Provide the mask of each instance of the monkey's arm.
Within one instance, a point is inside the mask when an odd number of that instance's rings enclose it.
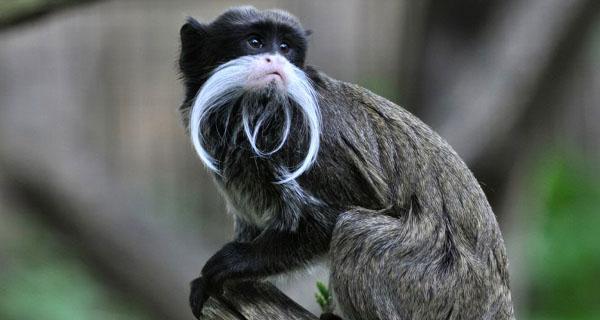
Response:
[[[326,253],[335,221],[327,222],[302,219],[297,229],[293,230],[282,231],[271,228],[265,229],[260,235],[250,242],[244,242],[234,241],[227,244],[207,261],[201,272],[201,277],[192,282],[190,300],[192,310],[197,317],[200,315],[204,302],[208,299],[209,294],[220,295],[225,280],[238,280],[264,277],[304,266],[313,258]]]
[[[303,219],[296,230],[281,231],[269,228],[263,231],[260,235],[250,242],[242,242],[236,241],[228,243],[212,257],[208,261],[202,270],[202,276],[213,284],[220,285],[226,280],[237,279],[243,279],[268,276],[303,266],[318,255],[323,254],[327,251],[333,225],[326,225]]]
[[[234,241],[239,242],[249,242],[255,239],[261,232],[259,228],[245,221],[237,216],[234,216]]]

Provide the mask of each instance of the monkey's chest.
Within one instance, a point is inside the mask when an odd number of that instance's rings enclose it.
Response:
[[[299,162],[298,156],[294,155],[295,148],[293,144],[284,146],[278,153],[268,157],[257,156],[253,151],[244,132],[238,126],[237,130],[233,130],[229,135],[230,139],[213,144],[214,148],[211,152],[215,155],[221,166],[221,173],[214,177],[232,212],[244,220],[261,228],[265,227],[275,220],[286,225],[295,224],[307,202],[302,190],[296,182],[280,184],[276,183],[280,176],[281,167],[290,167],[295,163]],[[296,140],[292,137],[291,142]]]
[[[280,209],[280,202],[277,195],[270,192],[261,186],[254,187],[242,185],[237,185],[221,189],[231,211],[236,215],[246,221],[261,228],[266,227],[269,223],[277,214]]]
[[[226,200],[231,211],[242,219],[260,228],[274,227],[280,229],[295,229],[303,212],[314,207],[319,203],[315,198],[308,196],[296,182],[281,184],[274,183],[273,176],[262,171],[258,165],[240,173],[237,177],[223,176],[216,178],[217,183]]]
[[[223,167],[222,176],[216,176],[216,181],[225,199],[230,210],[245,221],[262,228],[267,226],[272,219],[280,212],[284,209],[282,205],[283,199],[280,191],[277,185],[273,184],[269,166],[261,161],[256,161],[248,157],[241,157],[235,162],[230,162],[227,166]]]

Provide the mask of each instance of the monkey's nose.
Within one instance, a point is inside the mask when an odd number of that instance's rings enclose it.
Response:
[[[257,56],[255,62],[250,70],[248,86],[251,87],[265,87],[271,83],[275,82],[279,88],[286,88],[288,79],[287,62],[285,58],[276,54],[266,54],[262,56]]]
[[[268,54],[264,56],[262,62],[268,64],[283,64],[285,58],[282,57],[276,54]]]

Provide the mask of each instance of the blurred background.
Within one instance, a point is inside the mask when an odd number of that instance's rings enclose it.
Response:
[[[206,23],[232,5],[251,4],[259,8],[279,7],[291,11],[313,32],[307,60],[337,79],[358,83],[412,111],[444,136],[471,167],[491,201],[507,243],[514,303],[518,319],[600,319],[600,50],[600,1],[595,0],[325,1],[246,1],[199,0],[145,1],[0,0],[0,319],[193,319],[187,305],[188,282],[197,275],[204,261],[232,236],[232,226],[221,199],[185,135],[177,111],[183,92],[176,67],[179,28],[188,14]],[[322,267],[277,284],[291,297],[315,313],[318,309],[314,296],[316,280],[327,281],[327,273]]]

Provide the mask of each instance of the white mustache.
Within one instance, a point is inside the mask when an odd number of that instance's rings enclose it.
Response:
[[[198,155],[209,170],[219,173],[218,163],[203,145],[204,141],[200,128],[211,113],[241,97],[248,90],[247,85],[253,64],[257,59],[261,59],[262,55],[240,57],[230,61],[218,67],[203,85],[197,94],[193,104],[190,119],[190,130],[192,143]],[[321,119],[317,96],[310,80],[302,70],[288,62],[285,66],[286,74],[288,79],[285,91],[288,97],[300,107],[303,118],[304,124],[308,129],[309,143],[305,158],[294,168],[278,168],[279,174],[278,184],[290,182],[294,180],[309,169],[316,159],[320,143]],[[285,117],[281,140],[277,146],[269,151],[260,150],[257,146],[258,133],[265,119],[260,117],[254,127],[251,127],[247,110],[242,110],[242,118],[244,131],[254,153],[261,157],[269,156],[280,150],[288,140],[291,126],[291,104],[283,105]]]

